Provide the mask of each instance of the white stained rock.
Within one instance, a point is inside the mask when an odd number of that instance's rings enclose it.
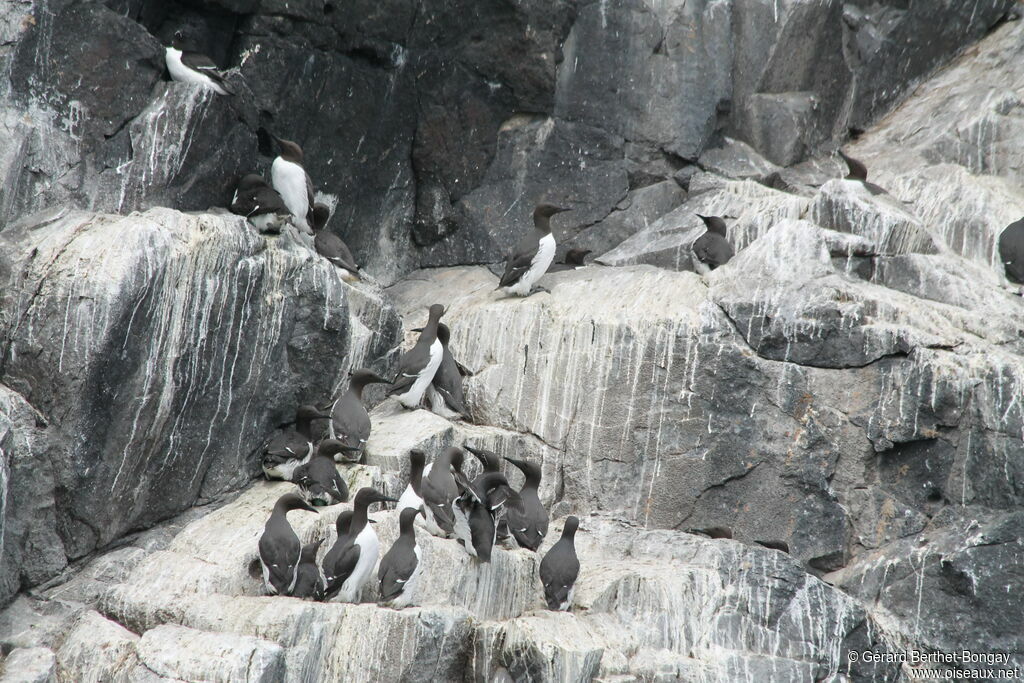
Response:
[[[40,647],[34,648],[17,648],[11,651],[0,665],[0,683],[50,683],[56,680],[56,657],[51,649]]]
[[[164,678],[208,681],[212,683],[233,683],[239,681],[250,683],[271,683],[282,680],[285,674],[284,648],[262,639],[241,635],[205,632],[176,625],[162,625],[145,632],[136,645],[140,663],[151,671]]]

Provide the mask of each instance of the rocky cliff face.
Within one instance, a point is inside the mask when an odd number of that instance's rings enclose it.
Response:
[[[1024,669],[1024,622],[1011,597],[1020,592],[1024,449],[1024,304],[1002,277],[996,246],[1000,230],[1023,214],[1024,34],[1011,0],[935,3],[775,0],[484,2],[13,0],[0,5],[0,579],[2,680],[490,680],[886,681],[910,678],[907,666],[851,661],[851,652],[1003,652]],[[471,423],[377,404],[366,465],[343,469],[352,489],[370,483],[396,495],[407,481],[407,450],[470,443],[542,463],[542,499],[555,516],[549,547],[567,514],[579,514],[581,573],[573,613],[543,611],[534,553],[503,549],[481,567],[453,542],[420,535],[426,571],[416,606],[398,611],[370,605],[322,604],[262,595],[255,545],[272,502],[292,484],[256,482],[258,446],[303,403],[336,396],[353,366],[391,372],[395,350],[435,302],[445,303],[455,355],[475,373],[465,382]],[[299,140],[319,190],[338,205],[331,222],[372,276],[351,286],[296,236],[265,237],[223,210],[238,175],[268,165],[267,131]],[[518,238],[540,196],[572,206],[553,221],[560,248],[590,247],[599,263],[544,278],[551,294],[501,300],[488,268]],[[225,68],[239,96],[227,99],[164,80],[161,47],[179,27]],[[695,274],[689,245],[703,230],[696,213],[726,216],[735,258],[706,277]],[[880,194],[846,179],[831,151],[853,133],[847,151],[865,160]],[[303,540],[333,535],[334,507],[290,518]],[[395,513],[374,513],[385,549],[398,533]],[[991,31],[947,68],[931,71]]]

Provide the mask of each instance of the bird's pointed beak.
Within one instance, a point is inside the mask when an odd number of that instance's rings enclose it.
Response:
[[[411,331],[416,332],[422,332],[424,328],[423,327],[419,327],[417,328],[412,328]]]
[[[512,458],[505,456],[503,459],[517,466],[517,467],[522,465],[523,461],[518,459]]]
[[[304,504],[304,509],[315,513],[319,513],[319,510],[314,506],[308,503]]]

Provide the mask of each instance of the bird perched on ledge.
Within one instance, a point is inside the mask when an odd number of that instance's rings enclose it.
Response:
[[[527,235],[523,237],[507,258],[505,270],[499,282],[498,289],[503,289],[507,294],[526,297],[537,291],[548,291],[541,288],[534,288],[537,281],[546,273],[554,258],[556,249],[556,242],[550,228],[550,220],[553,215],[571,210],[543,203],[536,207],[533,213],[534,229]]]
[[[178,31],[174,35],[171,46],[165,47],[165,61],[172,80],[182,82],[197,84],[220,95],[234,95],[216,64],[207,56],[197,52],[185,51],[186,37],[182,31]]]

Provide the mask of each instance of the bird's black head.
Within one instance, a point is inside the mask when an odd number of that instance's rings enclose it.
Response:
[[[340,538],[348,534],[352,519],[354,515],[353,511],[349,510],[345,510],[340,513],[336,519],[336,528],[338,537]]]
[[[390,381],[378,375],[371,370],[364,368],[360,368],[350,372],[350,385],[357,387],[364,387],[369,384],[378,383],[390,383]]]
[[[189,37],[184,29],[178,29],[172,36],[170,45],[176,49],[184,51],[188,45]]]
[[[413,527],[415,519],[417,515],[424,514],[421,508],[405,508],[401,511],[399,521],[400,527],[400,531],[404,532]]]
[[[330,417],[329,413],[322,411],[314,405],[310,404],[304,404],[299,406],[296,412],[296,422],[310,421]]]
[[[361,450],[357,447],[350,446],[336,439],[327,438],[320,442],[317,451],[318,456],[323,456],[333,458],[334,455],[344,452],[356,452]]]
[[[533,216],[536,221],[539,218],[549,218],[559,213],[569,211],[572,209],[561,207],[548,203],[542,203],[537,205],[534,211]]]
[[[322,203],[315,203],[312,210],[312,226],[315,232],[324,228],[331,214],[329,207]]]
[[[464,448],[474,455],[480,462],[486,471],[497,471],[500,467],[500,460],[496,454],[488,450],[467,445]]]
[[[591,253],[590,249],[574,248],[567,251],[565,258],[565,263],[569,265],[580,266],[584,265],[584,261],[586,256]]]
[[[459,447],[451,447],[446,450],[442,456],[442,460],[447,460],[454,469],[460,472],[464,459],[464,453]]]
[[[565,521],[562,533],[563,537],[573,538],[579,526],[579,520],[576,516],[570,515]]]
[[[287,161],[302,164],[303,160],[303,152],[300,146],[296,143],[292,141],[282,139],[272,135],[279,148],[281,157]]]
[[[428,319],[435,322],[439,321],[445,312],[445,307],[440,304],[434,304],[429,307],[428,312]]]
[[[282,496],[278,499],[275,505],[275,509],[284,512],[301,509],[314,512],[318,512],[318,510],[297,494],[291,493]]]
[[[269,185],[261,175],[251,173],[244,176],[238,181],[236,188],[239,192],[243,192]]]
[[[708,231],[721,235],[722,237],[726,237],[727,231],[727,226],[725,222],[721,217],[715,216],[706,216],[699,214],[695,214],[703,221],[706,226]]]
[[[307,563],[315,563],[317,553],[325,538],[321,538],[303,546],[301,552],[300,561]]]
[[[397,499],[391,498],[386,496],[382,493],[371,487],[364,487],[359,490],[355,496],[354,503],[356,507],[367,507],[373,503],[394,502],[398,502]]]
[[[530,481],[539,483],[541,476],[541,469],[537,464],[524,460],[505,457],[504,459],[516,466],[526,477],[527,481]]]
[[[409,452],[409,457],[412,468],[417,468],[421,469],[425,466],[426,458],[425,454],[422,450],[416,449],[411,449]]]

